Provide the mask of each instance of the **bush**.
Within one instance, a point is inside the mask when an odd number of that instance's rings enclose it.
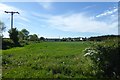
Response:
[[[119,63],[120,59],[120,52],[119,54],[120,46],[120,42],[116,39],[112,40],[114,39],[100,43],[95,44],[93,47],[89,48],[88,47],[85,51],[85,55],[84,56],[88,57],[92,60],[94,65],[94,69],[95,69],[97,73],[96,72],[96,76],[100,77],[111,78],[120,78],[120,68],[119,70],[120,66],[120,61]]]
[[[20,40],[19,42],[21,46],[28,45],[28,41],[26,40]]]
[[[8,49],[14,47],[14,44],[12,40],[10,39],[3,39],[2,42],[2,49]]]
[[[21,47],[25,45],[28,45],[28,42],[26,41],[22,41],[18,42],[21,44],[17,45],[10,39],[8,38],[3,38],[2,41],[2,48],[3,50],[8,49],[15,47]]]
[[[9,33],[10,38],[14,43],[16,46],[20,45],[18,41],[19,41],[18,34],[18,30],[15,28],[13,28],[8,31]]]

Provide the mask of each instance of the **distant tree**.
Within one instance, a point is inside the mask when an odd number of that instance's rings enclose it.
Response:
[[[29,40],[32,41],[37,41],[38,40],[38,36],[35,34],[31,35],[29,35]]]
[[[10,38],[14,43],[15,45],[19,45],[18,39],[19,41],[18,34],[18,30],[15,28],[13,28],[8,31]]]
[[[44,37],[40,37],[40,41],[45,41],[45,38]]]
[[[18,32],[19,36],[18,34],[19,40],[24,40],[25,35],[24,34],[24,33],[20,31]]]
[[[62,38],[61,42],[62,41],[67,41],[67,38]]]
[[[27,40],[29,33],[29,31],[25,29],[22,29],[21,32],[22,33],[24,34],[24,40]]]
[[[38,36],[35,34],[33,34],[34,40],[37,41],[38,40]]]
[[[29,35],[28,40],[32,41],[33,39],[33,35]]]
[[[4,29],[6,28],[4,23],[1,21],[0,22],[0,31],[6,30]]]
[[[81,39],[84,41],[87,41],[87,38],[86,37]]]
[[[2,31],[4,31],[6,27],[5,28],[5,24],[1,21],[0,22],[0,35],[1,39],[3,36]]]
[[[68,41],[72,41],[72,38],[68,37],[67,40]]]

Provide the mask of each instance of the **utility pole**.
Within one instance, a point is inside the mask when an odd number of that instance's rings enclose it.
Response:
[[[4,12],[6,13],[10,13],[11,15],[11,31],[13,28],[13,14],[17,13],[18,15],[19,13],[19,12],[7,11]]]

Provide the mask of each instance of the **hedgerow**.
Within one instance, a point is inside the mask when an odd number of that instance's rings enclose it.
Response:
[[[99,43],[97,43],[93,46],[89,48],[85,49],[84,53],[85,52],[84,56],[87,57],[89,57],[93,62],[94,66],[92,66],[95,72],[96,72],[95,76],[102,78],[120,78],[120,52],[119,54],[120,46],[120,41],[117,39],[114,39],[106,41]]]

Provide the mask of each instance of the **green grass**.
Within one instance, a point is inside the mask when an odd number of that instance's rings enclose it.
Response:
[[[71,77],[78,78],[82,78],[91,77],[90,72],[90,66],[92,65],[90,60],[86,59],[83,55],[83,50],[87,47],[89,47],[93,44],[90,42],[43,42],[39,43],[35,43],[21,47],[12,48],[7,50],[3,50],[2,53],[3,65],[2,69],[3,71],[2,76],[3,74],[3,78],[60,78],[73,78]]]

